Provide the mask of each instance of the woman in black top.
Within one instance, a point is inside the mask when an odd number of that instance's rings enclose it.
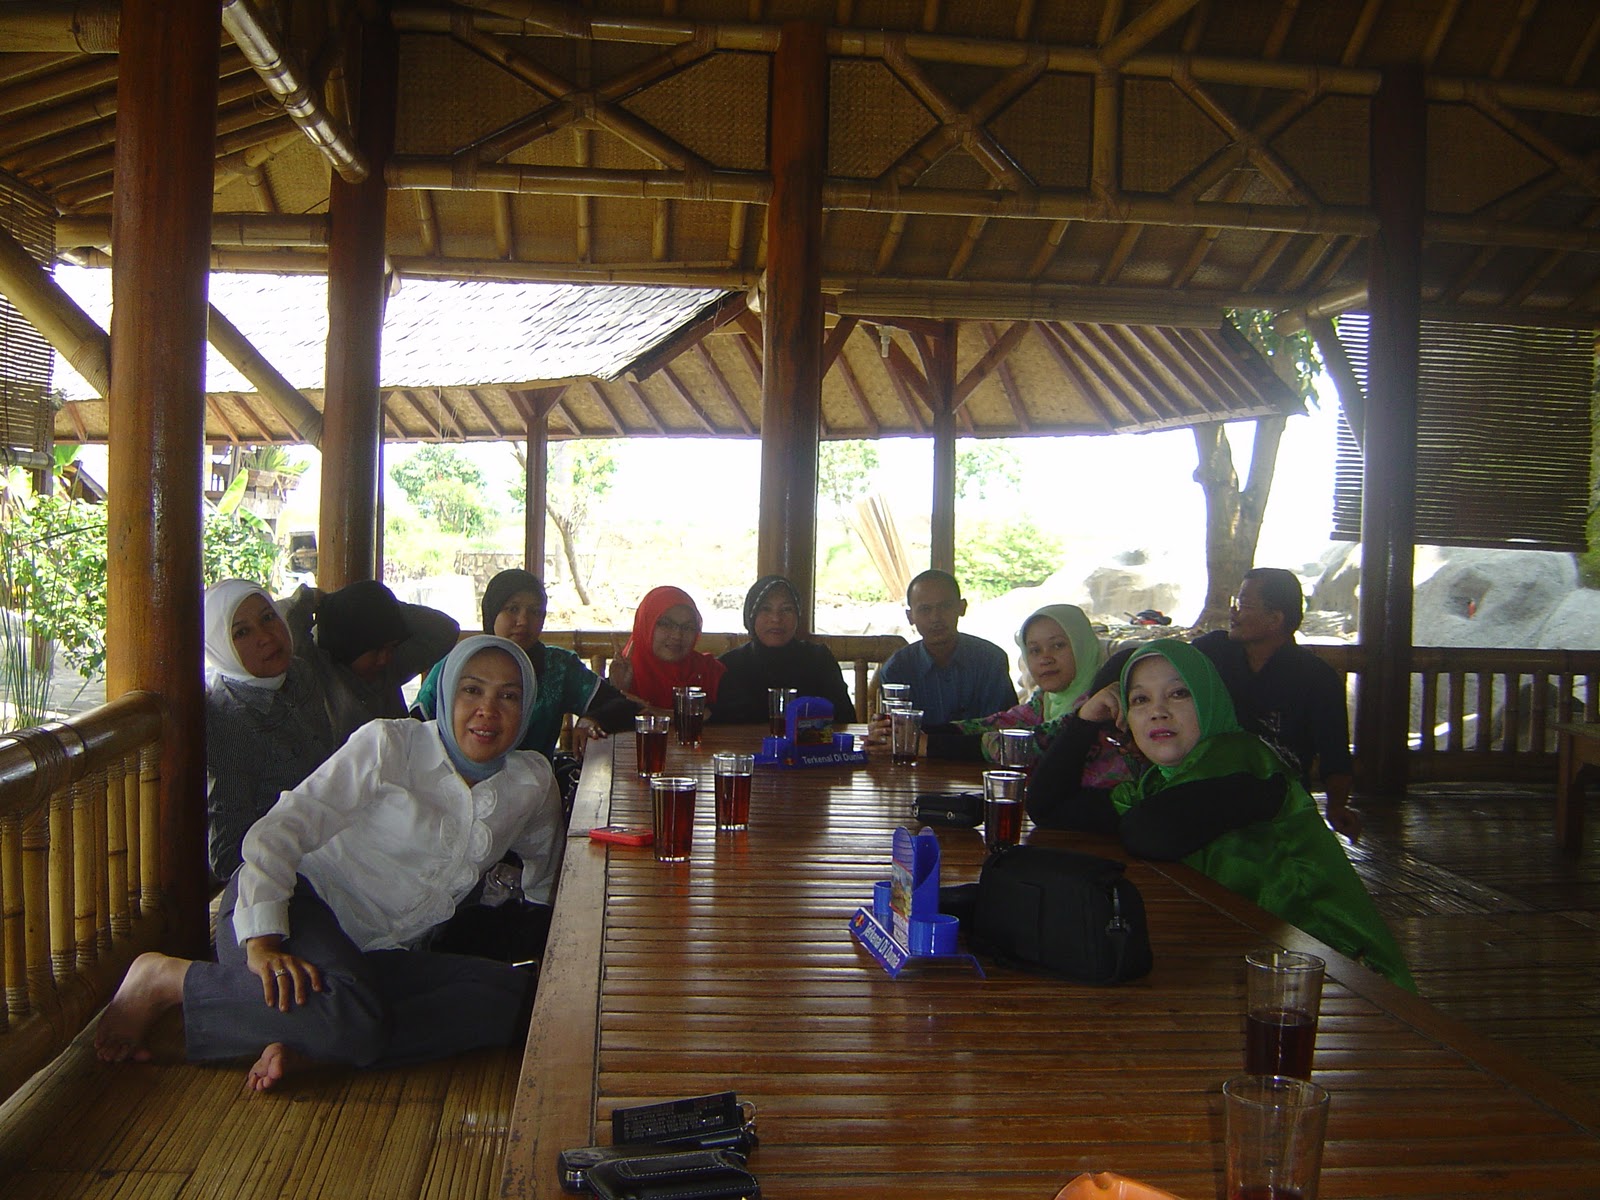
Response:
[[[844,724],[854,719],[854,707],[837,661],[826,647],[801,637],[801,608],[798,594],[790,581],[776,575],[761,577],[748,591],[743,608],[744,625],[753,640],[720,656],[726,669],[710,719],[729,724],[765,723],[768,719],[768,689],[778,687],[798,689],[799,694],[820,697],[833,703],[835,722]]]

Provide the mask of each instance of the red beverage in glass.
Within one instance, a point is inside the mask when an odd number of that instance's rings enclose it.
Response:
[[[655,838],[654,845],[657,861],[672,862],[686,861],[690,856],[693,830],[695,799],[695,780],[686,778],[658,777],[652,780],[651,789]]]
[[[1246,1018],[1246,1072],[1257,1075],[1277,1075],[1310,1080],[1316,1033],[1316,1021],[1304,1011],[1283,1009],[1271,1010],[1262,1009],[1249,1012]]]
[[[769,717],[769,732],[771,736],[778,737],[787,736],[787,716],[781,713]]]
[[[985,815],[985,836],[986,848],[991,852],[1001,848],[1015,846],[1020,841],[1023,805],[1020,799],[992,799],[986,800]]]
[[[747,774],[717,774],[715,778],[715,803],[717,828],[727,830],[740,830],[748,828],[752,776]]]
[[[636,731],[637,765],[639,776],[657,775],[664,771],[667,751],[667,730],[663,728],[658,731]]]
[[[1297,1188],[1269,1184],[1234,1187],[1229,1200],[1302,1200],[1303,1192]]]

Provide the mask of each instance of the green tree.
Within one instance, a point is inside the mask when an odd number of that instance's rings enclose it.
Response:
[[[1000,595],[1013,589],[1040,585],[1060,567],[1063,549],[1058,539],[1036,527],[1030,518],[1000,521],[978,520],[956,548],[956,573],[966,594],[978,598]]]
[[[1009,446],[997,441],[967,439],[958,448],[955,461],[956,495],[958,499],[985,499],[994,488],[1012,492],[1020,487],[1022,480],[1022,467],[1017,455]]]
[[[824,441],[819,446],[818,469],[818,494],[841,508],[846,508],[869,491],[879,467],[878,452],[873,442],[862,440]]]
[[[487,481],[481,469],[455,447],[430,443],[422,446],[407,460],[393,468],[389,474],[422,516],[435,521],[447,531],[471,536],[483,532],[488,527],[488,510],[482,498]]]

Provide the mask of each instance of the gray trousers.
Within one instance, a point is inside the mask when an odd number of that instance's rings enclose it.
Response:
[[[316,965],[323,974],[323,991],[309,993],[307,1002],[285,1013],[264,1003],[262,980],[246,967],[246,954],[234,937],[233,914],[237,899],[237,872],[224,893],[216,928],[218,962],[194,962],[185,978],[183,1005],[187,1057],[194,1062],[255,1056],[276,1041],[317,1061],[362,1066],[394,1066],[440,1058],[479,1048],[513,1044],[525,1034],[535,983],[533,974],[490,959],[408,950],[360,951],[341,929],[335,915],[302,876],[290,901],[286,950]]]

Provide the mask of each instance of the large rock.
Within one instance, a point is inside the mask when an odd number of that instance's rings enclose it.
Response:
[[[1540,631],[1577,586],[1576,564],[1571,556],[1549,552],[1453,548],[1441,550],[1442,566],[1415,588],[1413,629],[1417,645],[1524,648],[1546,644]]]
[[[1600,649],[1600,591],[1580,588],[1566,595],[1538,632],[1535,644],[1540,649]]]

